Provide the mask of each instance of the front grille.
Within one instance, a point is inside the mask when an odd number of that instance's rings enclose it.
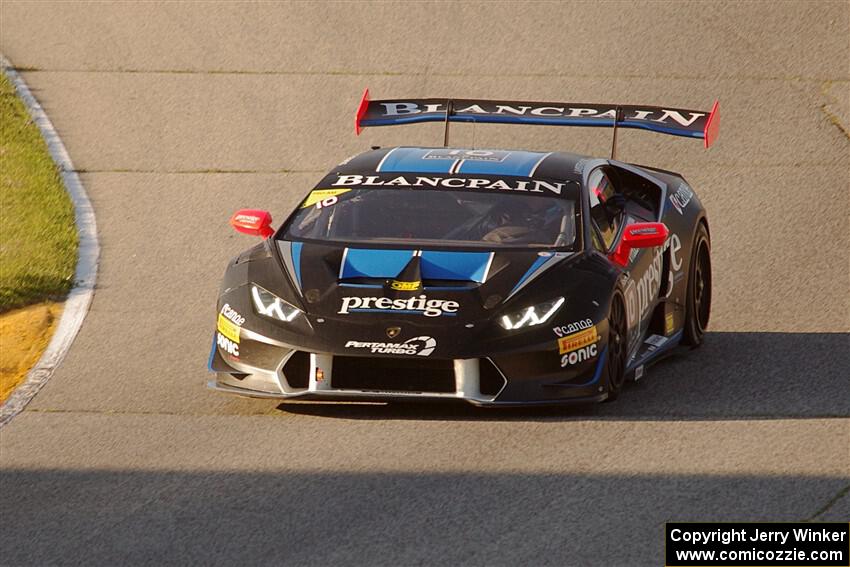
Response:
[[[336,389],[369,390],[416,392],[452,393],[456,391],[453,362],[449,360],[432,360],[421,358],[381,358],[334,356],[331,386]]]
[[[291,388],[298,389],[306,389],[309,383],[310,363],[310,354],[302,351],[296,351],[290,357],[282,369],[285,378]]]

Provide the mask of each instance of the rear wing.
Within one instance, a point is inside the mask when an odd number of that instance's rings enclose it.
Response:
[[[642,129],[672,135],[703,139],[705,148],[710,147],[718,137],[720,120],[719,105],[716,100],[711,111],[703,111],[653,106],[646,106],[547,102],[505,101],[466,99],[400,99],[370,100],[367,88],[358,107],[355,119],[355,131],[358,136],[364,127],[397,125],[437,121],[444,121],[448,132],[448,122],[466,122],[576,126],[586,126]]]

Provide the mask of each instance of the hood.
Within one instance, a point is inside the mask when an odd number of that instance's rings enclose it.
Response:
[[[284,265],[311,315],[332,319],[350,319],[352,314],[371,314],[402,318],[414,318],[419,324],[447,324],[446,318],[452,318],[452,323],[487,318],[514,299],[522,289],[556,264],[569,257],[572,253],[525,250],[475,250],[455,251],[408,248],[404,249],[349,247],[343,245],[277,241]]]

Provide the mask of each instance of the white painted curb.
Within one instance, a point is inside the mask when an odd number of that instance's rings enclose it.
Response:
[[[33,120],[40,130],[53,160],[59,168],[64,185],[74,205],[75,219],[79,239],[78,258],[75,273],[75,285],[68,296],[57,328],[48,346],[35,366],[31,369],[26,378],[0,407],[0,428],[6,424],[26,406],[51,377],[56,368],[63,360],[81,327],[93,298],[100,250],[93,208],[65,147],[48,117],[23,80],[5,57],[0,53],[0,65],[26,106]]]

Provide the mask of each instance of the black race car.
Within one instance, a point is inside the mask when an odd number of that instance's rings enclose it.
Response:
[[[258,210],[239,210],[230,220],[236,230],[263,238],[228,264],[217,303],[218,317],[208,367],[217,374],[209,386],[220,391],[259,397],[328,400],[459,399],[480,405],[540,404],[614,400],[628,379],[641,379],[647,366],[681,344],[700,345],[709,320],[711,293],[710,235],[706,212],[690,185],[676,172],[560,152],[434,147],[377,148],[341,162],[328,173],[277,230],[271,228],[271,214]],[[635,128],[704,139],[707,148],[717,136],[719,123],[717,102],[711,112],[656,107],[470,100],[369,100],[367,90],[356,115],[356,128],[433,121],[448,123],[455,121],[614,127],[614,149],[617,128]]]

